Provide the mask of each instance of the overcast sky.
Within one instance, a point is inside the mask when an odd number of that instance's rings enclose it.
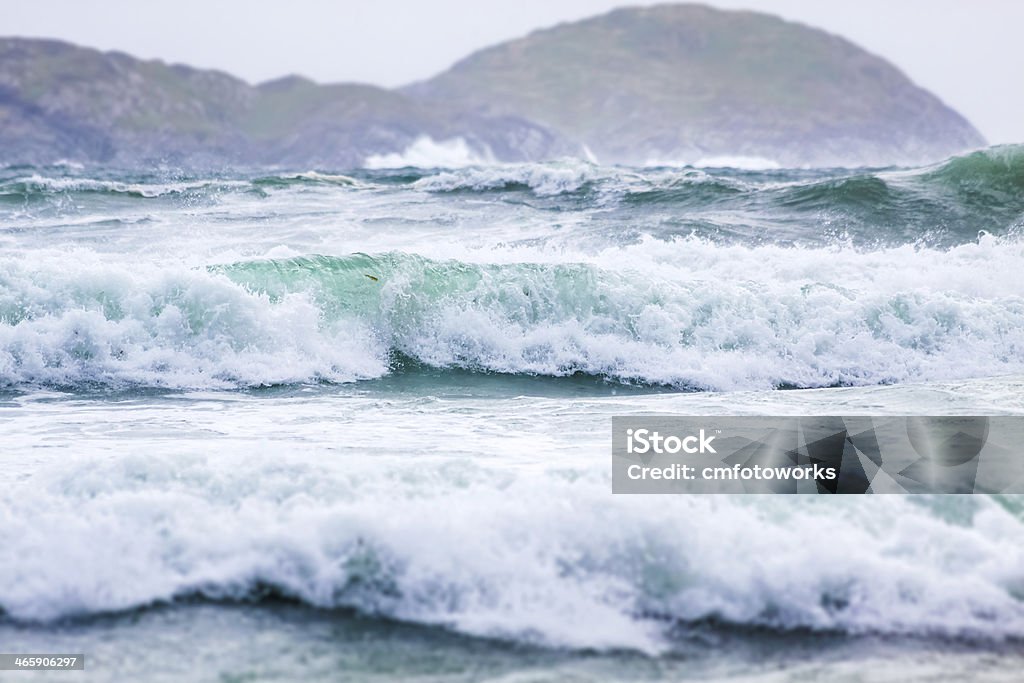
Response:
[[[327,0],[178,0],[161,2],[137,0],[2,0],[0,34],[55,38],[104,49],[118,49],[139,56],[226,70],[255,83],[295,72],[323,82],[358,81],[393,86],[429,77],[474,50],[539,28],[592,15],[622,5],[655,4],[644,0]],[[1024,142],[1024,49],[1020,48],[1024,19],[1023,0],[712,0],[713,6],[762,10],[838,33],[895,63],[920,85],[925,86],[970,119],[992,143]]]

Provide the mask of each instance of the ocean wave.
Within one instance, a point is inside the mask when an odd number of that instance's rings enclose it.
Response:
[[[887,244],[932,239],[948,244],[974,239],[981,231],[1004,235],[1024,228],[1024,146],[1006,146],[982,150],[926,168],[837,171],[826,175],[788,171],[730,175],[718,172],[682,171],[675,176],[649,171],[636,182],[622,185],[622,203],[634,207],[653,206],[705,213],[724,211],[778,224],[808,221],[819,229],[830,227],[869,243]]]
[[[168,197],[212,197],[225,193],[255,193],[262,196],[267,189],[312,186],[361,187],[364,183],[348,175],[324,173],[311,170],[310,171],[254,177],[250,179],[199,178],[177,180],[164,180],[149,178],[132,181],[70,176],[59,176],[53,177],[36,174],[0,180],[0,199],[23,201],[75,195],[94,196],[110,195],[147,200]]]
[[[674,171],[650,171],[644,174],[622,178],[622,183],[617,192],[619,202],[628,207],[661,206],[683,210],[705,211],[725,206],[744,195],[756,192],[756,186],[735,177],[713,175],[701,170],[692,168]]]
[[[484,166],[445,171],[410,179],[414,188],[433,193],[469,193],[500,198],[509,193],[529,195],[596,211],[619,208],[630,213],[629,220],[662,220],[666,214],[676,220],[701,218],[773,226],[776,231],[798,228],[804,240],[819,240],[826,234],[845,235],[867,244],[889,244],[920,241],[949,245],[975,239],[980,231],[1004,235],[1024,228],[1024,146],[1006,146],[982,150],[929,167],[914,169],[757,170],[682,167],[638,169],[603,167],[576,160],[556,162]]]
[[[615,178],[615,173],[581,161],[572,160],[559,162],[498,165],[447,171],[422,178],[413,183],[413,188],[430,192],[528,191],[540,196],[552,196],[578,193],[592,187],[598,180]]]
[[[222,189],[245,188],[249,184],[245,181],[209,180],[203,179],[184,181],[156,182],[129,182],[69,176],[63,177],[50,177],[34,174],[29,176],[0,181],[0,197],[11,197],[30,198],[58,194],[102,194],[121,195],[149,199],[166,196],[200,192],[212,189]]]
[[[0,386],[118,384],[176,387],[232,387],[319,381],[342,382],[383,376],[395,353],[430,367],[542,376],[591,375],[621,382],[663,385],[689,390],[723,390],[882,384],[998,375],[1024,371],[1024,300],[1015,284],[1024,253],[1024,241],[990,237],[946,251],[908,247],[866,252],[845,248],[812,249],[719,245],[694,238],[608,249],[587,262],[559,262],[560,253],[530,263],[513,260],[529,252],[507,252],[503,262],[444,261],[401,253],[313,256],[240,262],[206,269],[166,268],[106,262],[95,256],[55,254],[52,260],[0,259]]]
[[[954,189],[966,192],[1008,192],[1019,193],[1024,186],[1024,145],[1000,145],[952,158],[943,163],[916,171],[907,172],[912,176],[916,175],[926,182],[936,182],[943,183]],[[990,199],[1004,199],[1004,196],[994,196]]]
[[[988,498],[942,498],[920,504],[903,497],[834,501],[725,497],[632,497],[610,500],[604,474],[566,462],[543,471],[496,469],[466,459],[389,457],[327,459],[230,452],[207,456],[150,453],[136,457],[77,457],[7,485],[0,497],[0,611],[18,621],[42,621],[126,610],[183,598],[253,601],[272,593],[317,607],[354,609],[360,613],[443,627],[463,633],[559,647],[663,651],[676,624],[714,623],[771,629],[1002,640],[1024,638],[1024,527],[1019,516]]]
[[[267,187],[286,187],[306,185],[318,185],[348,187],[358,187],[362,185],[361,181],[351,176],[342,174],[330,174],[312,170],[293,174],[283,174],[259,177],[250,181],[256,188]]]
[[[631,230],[665,235],[664,231],[693,229],[704,238],[789,241],[812,245],[842,237],[866,246],[911,243],[948,246],[974,241],[981,232],[1004,235],[1024,232],[1024,146],[1004,146],[982,150],[929,167],[915,169],[751,170],[716,168],[609,168],[574,159],[539,163],[473,165],[440,171],[423,168],[359,169],[347,174],[312,171],[221,178],[137,176],[91,178],[61,171],[16,174],[0,180],[0,204],[11,210],[10,219],[20,223],[26,217],[25,204],[50,202],[58,214],[86,211],[105,197],[145,201],[161,198],[189,207],[207,201],[258,212],[259,201],[272,196],[303,201],[299,194],[312,187],[325,208],[333,201],[387,197],[412,189],[431,194],[438,207],[472,196],[499,212],[503,204],[526,205],[536,208],[575,211],[619,236]]]
[[[836,211],[846,209],[863,209],[868,217],[892,219],[917,212],[937,224],[951,219],[973,219],[976,230],[981,229],[989,217],[996,214],[1004,221],[1024,215],[1024,146],[1004,146],[979,151],[926,168],[901,170],[884,170],[841,175],[823,180],[783,184],[776,188],[765,188],[783,206],[825,211]]]
[[[372,348],[370,332],[351,319],[334,325],[322,323],[320,310],[301,293],[273,304],[266,297],[249,292],[222,276],[187,268],[153,271],[87,258],[83,264],[72,257],[29,268],[21,261],[4,260],[0,268],[0,388],[28,384],[74,387],[91,386],[217,387],[221,388],[315,381],[343,382],[379,376],[386,371],[385,350]]]

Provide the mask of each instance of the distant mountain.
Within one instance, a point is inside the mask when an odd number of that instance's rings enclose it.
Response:
[[[0,38],[0,161],[38,163],[67,159],[129,164],[150,161],[205,167],[237,164],[258,165],[356,167],[369,155],[403,151],[421,135],[439,139],[463,137],[471,148],[490,151],[500,159],[521,160],[568,154],[575,149],[545,129],[513,115],[492,116],[456,111],[445,105],[419,101],[397,92],[364,84],[319,85],[301,77],[290,77],[254,86],[222,72],[141,60],[116,52],[105,53],[56,41]]]
[[[629,163],[663,160],[696,161],[703,157],[744,156],[769,158],[787,165],[880,165],[931,161],[986,144],[982,137],[964,118],[912,82],[894,66],[835,35],[762,13],[718,10],[699,5],[666,5],[616,10],[605,15],[544,30],[474,53],[434,79],[405,88],[405,92],[427,101],[445,101],[484,115],[519,115],[553,129],[586,146],[603,161]]]
[[[912,83],[893,66],[838,37],[761,13],[721,11],[690,4],[623,10],[542,31],[475,53],[435,78],[397,91],[357,84],[320,85],[296,75],[255,86],[221,72],[140,60],[122,53],[97,51],[51,40],[0,39],[0,163],[41,163],[64,159],[122,164],[161,162],[186,166],[264,165],[340,168],[360,166],[368,156],[400,153],[424,135],[436,140],[462,138],[478,154],[503,161],[532,160],[593,153],[603,162],[642,163],[653,161],[688,162],[719,156],[763,157],[788,165],[925,163],[985,143],[969,122]]]

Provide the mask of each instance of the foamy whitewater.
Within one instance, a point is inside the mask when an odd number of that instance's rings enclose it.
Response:
[[[775,680],[828,678],[897,648],[908,680],[959,670],[1007,681],[1020,669],[1024,639],[1024,502],[1016,497],[872,497],[829,500],[719,496],[612,496],[608,457],[611,416],[635,413],[726,414],[1024,414],[1024,148],[993,148],[922,169],[788,170],[757,164],[617,168],[576,161],[513,165],[483,164],[456,143],[423,141],[404,155],[370,159],[366,168],[195,175],[82,166],[10,167],[0,171],[0,582],[0,639],[6,651],[90,651],[89,680],[127,680],[207,654],[193,679],[330,680],[341,667],[357,678],[456,680],[668,679],[737,676]],[[252,662],[239,653],[258,639],[261,654]]]

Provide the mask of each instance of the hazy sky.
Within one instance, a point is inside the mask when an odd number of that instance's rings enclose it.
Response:
[[[644,0],[344,0],[332,2],[309,0],[179,0],[159,2],[135,0],[2,0],[0,34],[53,37],[104,49],[118,49],[142,57],[223,69],[254,82],[297,72],[319,81],[358,81],[394,86],[429,77],[476,49],[556,23],[586,17],[622,5],[655,4]],[[708,0],[710,5],[766,11],[837,33],[886,58],[970,119],[992,143],[1024,142],[1024,49],[1020,48],[1024,19],[1024,0]]]

